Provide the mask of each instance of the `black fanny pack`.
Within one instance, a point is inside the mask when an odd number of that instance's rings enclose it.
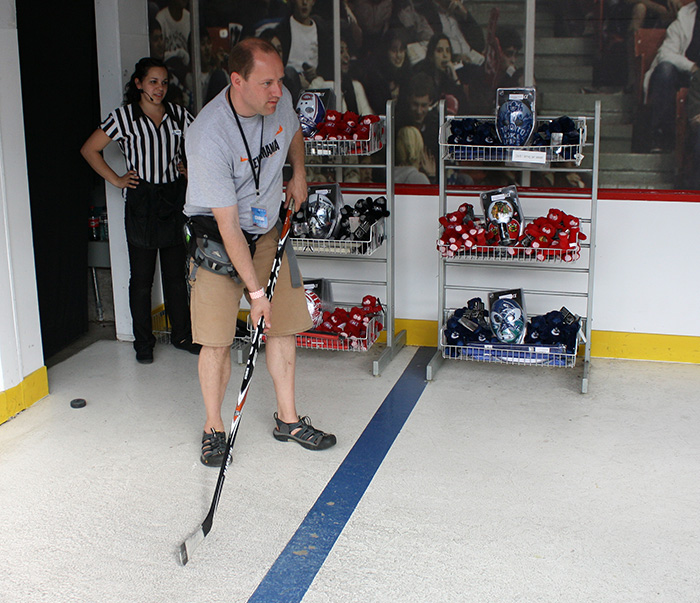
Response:
[[[237,282],[241,282],[237,274],[236,270],[227,253],[214,216],[205,216],[200,215],[190,217],[184,225],[184,238],[187,251],[194,263],[190,275],[191,280],[195,280],[196,272],[199,266],[216,274],[228,275]],[[251,256],[255,255],[256,241],[260,235],[255,235],[242,231],[248,244]]]

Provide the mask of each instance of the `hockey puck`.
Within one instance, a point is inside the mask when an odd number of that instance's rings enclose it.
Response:
[[[86,406],[86,400],[81,398],[78,398],[71,400],[70,405],[73,408],[82,408]]]

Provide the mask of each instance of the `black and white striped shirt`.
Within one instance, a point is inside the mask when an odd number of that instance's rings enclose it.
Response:
[[[109,114],[100,127],[108,136],[118,143],[125,157],[128,170],[135,170],[140,178],[150,183],[159,184],[174,182],[178,178],[177,163],[183,159],[184,151],[184,135],[193,118],[187,110],[181,106],[166,102],[164,115],[159,127],[144,113],[138,104],[131,104],[117,108]]]

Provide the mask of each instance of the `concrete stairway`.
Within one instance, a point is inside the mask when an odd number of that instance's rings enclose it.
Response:
[[[614,188],[644,188],[665,189],[674,188],[675,157],[671,154],[635,154],[631,152],[632,124],[636,100],[633,95],[620,92],[591,92],[594,62],[597,52],[596,39],[591,37],[563,38],[554,36],[554,20],[547,2],[539,1],[536,10],[535,79],[538,96],[537,114],[555,117],[562,115],[574,116],[593,114],[595,100],[601,99],[602,109],[600,171],[599,178],[601,187]],[[483,26],[487,26],[491,8],[495,6],[500,9],[499,24],[513,26],[524,36],[525,0],[473,0],[470,4],[473,15]],[[593,132],[589,130],[589,139],[593,140]],[[590,164],[587,157],[583,165]]]

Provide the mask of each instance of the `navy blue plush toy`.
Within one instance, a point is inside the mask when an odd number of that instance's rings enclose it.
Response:
[[[455,310],[448,320],[445,326],[445,341],[448,346],[464,347],[472,343],[488,343],[497,341],[491,332],[487,320],[488,312],[485,308],[483,301],[479,298],[472,298],[466,306]],[[459,350],[450,349],[449,353],[455,357],[461,355]]]
[[[561,310],[557,310],[549,312],[543,316],[535,316],[528,322],[526,336],[524,342],[527,344],[537,344],[552,345],[565,344],[567,353],[575,353],[577,344],[577,337],[580,326],[580,319],[564,308]]]
[[[577,146],[580,142],[580,134],[575,122],[567,116],[563,116],[554,120],[544,123],[540,125],[531,142],[531,146],[550,146],[552,143],[552,134],[561,133],[561,142],[559,144],[564,147],[562,150],[564,159],[574,159],[576,150],[568,147]]]

